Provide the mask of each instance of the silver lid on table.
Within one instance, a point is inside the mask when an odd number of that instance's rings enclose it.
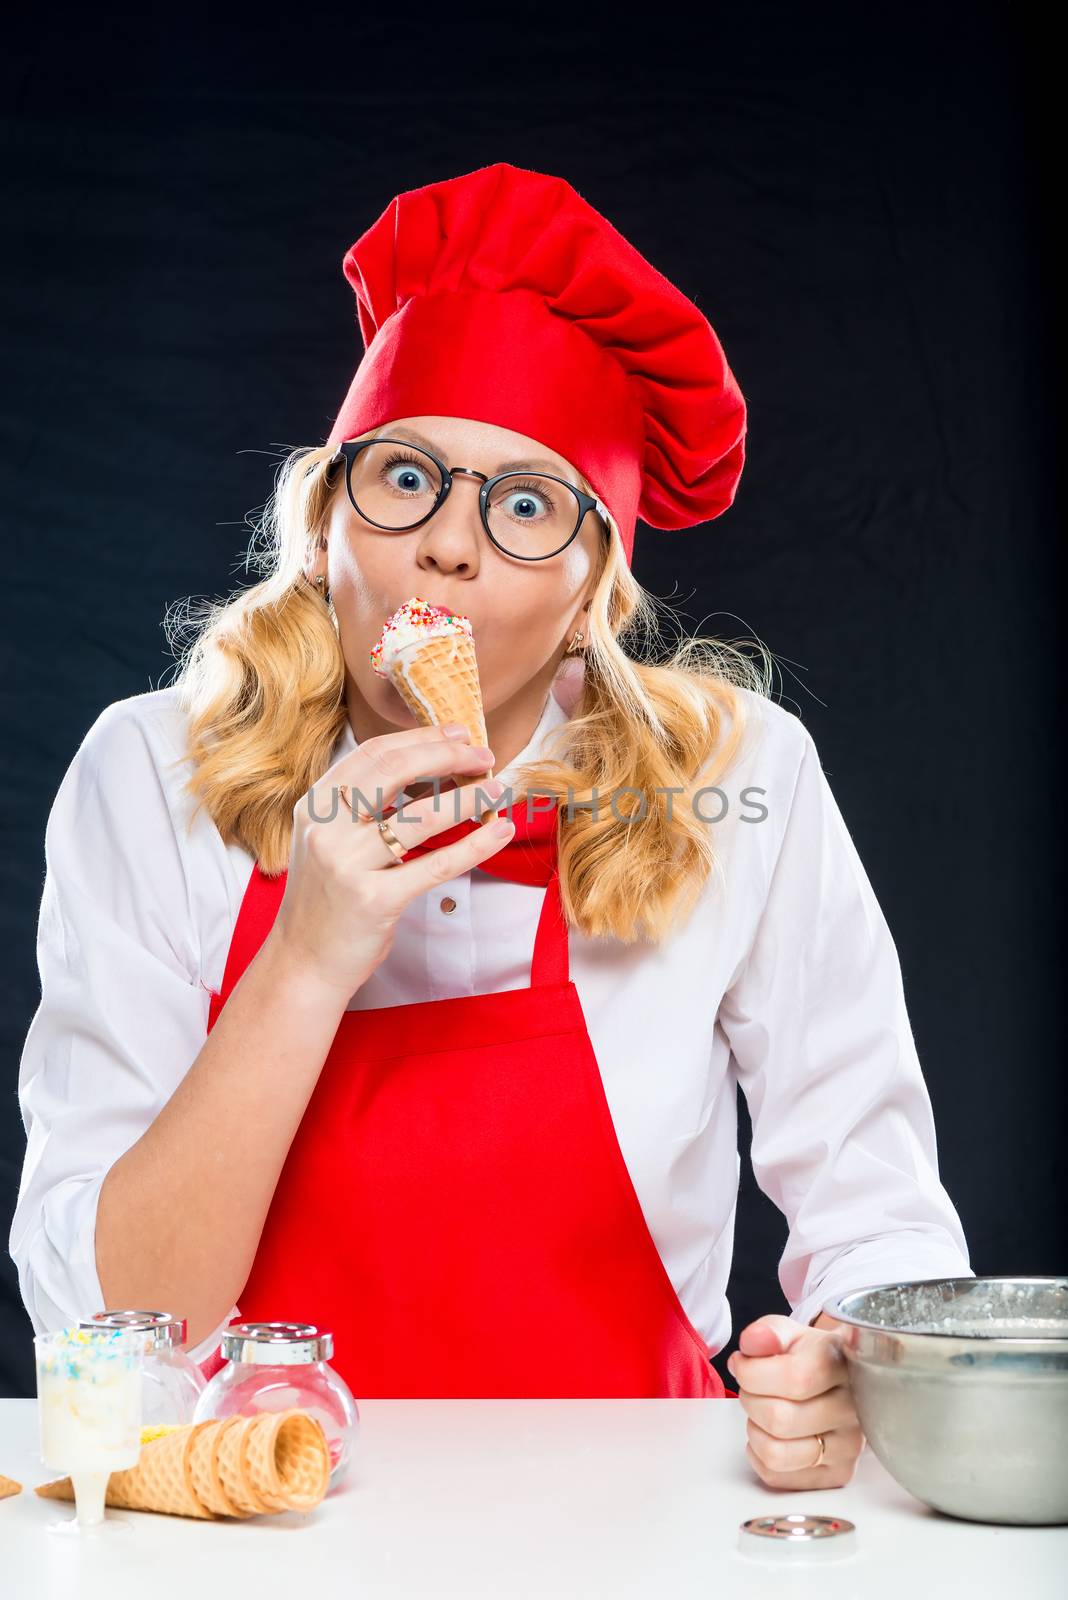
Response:
[[[333,1336],[330,1331],[320,1329],[316,1325],[293,1322],[251,1322],[232,1324],[221,1336],[220,1347],[223,1358],[228,1361],[274,1365],[303,1364],[329,1359],[333,1353]]]
[[[739,1546],[744,1554],[777,1561],[837,1559],[852,1553],[856,1547],[855,1523],[841,1517],[795,1513],[757,1517],[742,1523],[739,1532]]]
[[[79,1320],[78,1327],[84,1329],[115,1328],[127,1328],[137,1331],[143,1330],[146,1334],[146,1348],[154,1349],[184,1346],[187,1335],[187,1321],[168,1312],[145,1310],[114,1310],[101,1312]]]

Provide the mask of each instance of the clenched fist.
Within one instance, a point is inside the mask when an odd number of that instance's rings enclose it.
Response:
[[[854,1407],[846,1367],[833,1320],[821,1313],[816,1326],[806,1327],[782,1315],[766,1315],[749,1324],[740,1334],[739,1347],[726,1364],[738,1386],[740,1401],[748,1417],[746,1457],[768,1487],[788,1489],[838,1488],[850,1482],[865,1442]]]

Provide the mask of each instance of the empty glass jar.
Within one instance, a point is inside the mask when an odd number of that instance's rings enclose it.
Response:
[[[223,1334],[219,1345],[226,1364],[210,1379],[198,1400],[193,1421],[301,1407],[317,1418],[325,1432],[331,1459],[331,1488],[346,1475],[359,1425],[357,1402],[342,1378],[327,1363],[333,1352],[333,1334],[314,1325],[289,1322],[249,1322],[232,1324]]]
[[[84,1329],[115,1327],[144,1331],[145,1341],[142,1369],[143,1399],[143,1425],[186,1424],[192,1421],[198,1399],[205,1386],[203,1374],[182,1348],[186,1340],[187,1324],[185,1319],[163,1311],[128,1310],[124,1311],[105,1311],[80,1320],[78,1326]]]

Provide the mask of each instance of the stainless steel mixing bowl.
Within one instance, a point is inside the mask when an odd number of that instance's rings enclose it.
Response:
[[[859,1420],[872,1450],[897,1482],[934,1509],[971,1520],[1018,1524],[1068,1523],[1068,1278],[983,1277],[898,1283],[867,1288],[826,1303],[826,1312],[848,1325],[840,1331]]]

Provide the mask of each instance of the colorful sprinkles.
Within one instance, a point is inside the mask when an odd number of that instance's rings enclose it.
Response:
[[[136,1364],[140,1351],[136,1334],[129,1328],[91,1330],[70,1326],[52,1334],[36,1344],[38,1369],[43,1373],[69,1379],[96,1382],[104,1379],[118,1368],[128,1369]]]
[[[464,633],[473,637],[472,623],[467,616],[450,612],[446,609],[414,596],[397,609],[387,621],[371,653],[371,665],[377,674],[384,677],[389,675],[388,667],[397,651],[422,639],[450,633]]]

